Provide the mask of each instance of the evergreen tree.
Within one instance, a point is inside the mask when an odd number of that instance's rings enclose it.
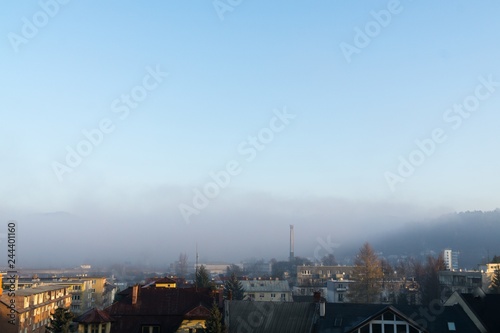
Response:
[[[70,326],[75,315],[67,309],[63,308],[58,308],[51,314],[51,318],[49,323],[46,327],[46,331],[50,333],[67,333],[71,332]]]
[[[491,292],[496,294],[500,294],[500,268],[496,268],[494,272],[492,278],[492,282],[490,286],[490,290]]]
[[[355,303],[376,303],[380,301],[381,291],[381,283],[383,276],[383,274],[380,261],[369,243],[365,243],[360,249],[355,262],[355,266],[353,270],[352,278],[355,282],[350,285],[348,295],[349,301]]]
[[[211,288],[212,286],[211,280],[208,272],[204,265],[201,265],[198,269],[196,275],[196,286],[200,288]]]
[[[244,296],[244,290],[241,283],[237,278],[236,274],[232,273],[229,279],[225,282],[224,287],[224,295],[227,299],[230,291],[231,292],[233,301],[234,300],[243,300]]]
[[[222,316],[222,315],[216,303],[215,302],[210,310],[210,317],[206,320],[205,325],[206,326],[205,331],[207,333],[223,333]]]

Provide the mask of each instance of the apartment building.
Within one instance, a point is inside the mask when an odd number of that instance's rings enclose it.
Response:
[[[49,322],[51,314],[56,308],[69,308],[71,303],[70,287],[59,285],[49,285],[31,288],[27,288],[10,292],[4,292],[0,297],[0,316],[3,320],[0,320],[0,332],[5,333],[46,333],[45,327]]]
[[[293,301],[292,296],[292,292],[289,285],[287,281],[281,280],[246,280],[240,281],[244,290],[244,299],[248,300],[259,301],[276,301],[289,302]]]

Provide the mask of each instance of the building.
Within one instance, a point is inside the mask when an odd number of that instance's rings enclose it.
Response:
[[[46,333],[45,327],[49,322],[51,315],[56,308],[69,308],[71,303],[70,287],[59,285],[48,285],[31,288],[27,288],[15,291],[14,293],[10,292],[3,293],[0,297],[0,316],[3,320],[0,320],[0,332],[5,333]],[[9,323],[8,318],[12,318],[12,323]],[[16,304],[14,305],[11,312],[11,304]]]
[[[482,288],[485,290],[489,290],[491,287],[493,276],[495,272],[495,270],[500,269],[500,263],[489,263],[485,265],[480,265],[479,268],[482,273],[483,277],[483,284]]]
[[[455,292],[464,293],[471,293],[477,288],[481,288],[483,284],[482,281],[482,273],[478,271],[439,271],[438,275],[442,298],[443,302]]]
[[[224,319],[228,332],[291,333],[383,333],[441,333],[445,332],[461,333],[498,332],[498,330],[481,331],[475,323],[460,306],[454,305],[447,306],[441,305],[433,309],[428,309],[421,306],[408,306],[377,304],[332,303],[325,303],[319,298],[311,298],[310,302],[290,303],[263,302],[225,301]]]
[[[292,296],[292,292],[289,285],[287,281],[281,280],[244,280],[240,281],[244,290],[244,300],[263,301],[288,302],[293,301]]]
[[[459,269],[458,262],[458,257],[459,253],[456,251],[452,251],[452,249],[445,249],[443,252],[443,258],[445,262],[446,268],[447,270],[452,271],[457,270]]]
[[[327,282],[327,290],[326,299],[328,303],[338,303],[347,302],[348,300],[347,294],[349,289],[349,285],[355,281],[349,280],[332,280]]]
[[[348,280],[352,274],[354,266],[339,266],[341,265],[333,266],[311,265],[305,265],[301,266],[297,266],[297,282],[298,286],[325,286],[326,282],[330,280]]]
[[[200,268],[198,267],[204,266],[207,271],[212,275],[226,274],[227,272],[227,270],[230,265],[231,264],[198,264],[197,267],[195,263],[195,269]]]
[[[319,292],[321,296],[322,297],[326,298],[327,296],[328,291],[326,286],[322,287],[299,286],[293,286],[292,289],[292,295],[294,299],[294,301],[296,296],[302,297],[309,296],[307,297],[313,296],[315,292]]]
[[[500,332],[500,317],[497,312],[500,308],[500,294],[486,294],[481,288],[477,288],[471,293],[462,294],[458,292],[453,293],[451,297],[444,304],[446,307],[451,306],[458,306],[463,309],[466,314],[474,323],[480,332]]]
[[[105,311],[96,309],[92,309],[83,314],[75,319],[74,321],[78,324],[77,329],[77,333],[91,333],[95,332],[100,333],[110,333],[113,320]]]
[[[204,330],[206,321],[210,315],[210,309],[214,302],[222,305],[222,295],[213,293],[210,289],[198,288],[168,288],[151,285],[141,287],[136,285],[117,294],[117,301],[104,310],[107,317],[100,321],[101,327],[111,321],[109,333],[137,332],[142,333],[155,333],[174,332],[179,333],[200,332]],[[85,324],[85,320],[80,319],[80,324]],[[87,319],[87,325],[91,323]]]

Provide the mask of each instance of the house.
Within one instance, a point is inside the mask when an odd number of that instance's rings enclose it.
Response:
[[[481,333],[488,332],[492,333],[500,332],[500,317],[499,313],[500,305],[500,294],[486,294],[481,288],[477,288],[473,293],[467,293],[461,294],[455,291],[445,303],[445,306],[459,306],[474,323]]]
[[[73,321],[78,324],[77,331],[79,333],[89,333],[87,332],[95,333],[93,332],[102,333],[111,333],[111,323],[114,321],[105,311],[96,309],[91,309],[78,317]]]
[[[479,333],[473,322],[466,316],[464,311],[458,307],[442,307],[437,311],[421,306],[410,306],[375,304],[334,303],[325,305],[325,316],[319,318],[316,327],[316,333],[378,333],[382,332],[413,333],[442,333],[446,332],[461,333]]]
[[[0,332],[5,333],[46,333],[45,327],[49,322],[52,312],[57,308],[69,308],[71,303],[70,287],[59,285],[49,285],[6,292],[0,296],[0,316],[3,320],[0,320]]]
[[[117,294],[117,301],[103,311],[113,320],[111,324],[110,333],[120,333],[124,332],[139,333],[197,332],[205,329],[205,321],[209,318],[211,305],[215,302],[221,303],[220,294],[214,294],[210,289],[194,288],[168,288],[151,285],[141,287],[136,285]]]
[[[261,301],[274,301],[289,302],[293,301],[292,297],[292,293],[289,285],[287,281],[281,280],[246,280],[240,281],[244,290],[244,299],[248,300]]]

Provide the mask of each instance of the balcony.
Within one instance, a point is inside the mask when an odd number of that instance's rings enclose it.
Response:
[[[346,292],[347,290],[347,288],[345,287],[340,287],[336,288],[336,291],[339,292]]]

